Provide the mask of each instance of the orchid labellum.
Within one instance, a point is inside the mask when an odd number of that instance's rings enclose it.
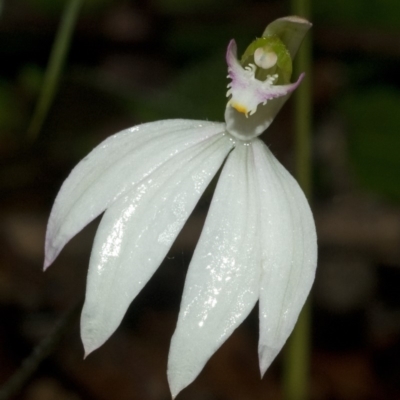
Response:
[[[159,266],[206,188],[219,169],[223,166],[202,233],[190,263],[186,279],[177,326],[171,342],[168,365],[168,378],[173,397],[194,380],[207,361],[247,316],[258,301],[260,326],[259,355],[261,374],[265,372],[291,333],[314,280],[317,252],[314,221],[307,201],[298,184],[258,137],[269,126],[284,103],[304,78],[302,73],[295,83],[290,83],[293,59],[311,23],[297,17],[287,17],[276,20],[267,27],[261,38],[254,40],[238,62],[235,41],[229,43],[226,56],[230,81],[224,123],[188,120],[164,120],[135,126],[112,136],[99,145],[75,167],[64,183],[55,201],[48,225],[45,250],[45,269],[51,264],[68,241],[97,216],[105,211],[95,237],[88,273],[86,296],[81,319],[81,334],[86,354],[100,347],[116,330],[131,303]]]

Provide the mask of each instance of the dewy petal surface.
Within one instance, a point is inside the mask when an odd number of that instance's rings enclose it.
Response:
[[[231,149],[232,143],[227,136],[221,134],[207,139],[182,151],[172,159],[164,163],[162,169],[152,172],[129,192],[123,195],[108,209],[103,217],[97,233],[90,262],[85,303],[81,321],[82,337],[86,352],[91,352],[105,342],[118,326],[131,302],[146,283],[164,258],[201,195]]]
[[[114,201],[144,179],[149,174],[180,152],[212,136],[224,131],[224,124],[213,123],[205,121],[179,120],[166,120],[139,125],[116,134],[105,140],[77,165],[63,184],[53,206],[47,229],[45,249],[45,268],[51,264],[68,241],[84,227],[101,213]]]
[[[308,203],[301,189],[296,181],[272,154],[265,144],[256,139],[253,143],[254,153],[254,162],[256,167],[260,201],[260,212],[263,271],[261,279],[260,302],[260,330],[259,349],[260,369],[263,374],[281,349],[293,329],[314,280],[317,258],[317,249],[315,225]]]
[[[260,251],[258,236],[258,199],[252,152],[252,147],[247,144],[238,143],[236,148],[231,152],[222,171],[203,230],[189,267],[176,330],[172,338],[168,364],[168,379],[173,397],[194,380],[207,361],[251,311],[258,299],[261,268]]]
[[[181,151],[171,159],[165,162],[161,168],[149,174],[130,191],[124,194],[111,205],[104,215],[97,232],[90,261],[85,302],[81,319],[81,334],[86,354],[101,346],[117,328],[130,304],[158,267],[210,181],[220,167],[233,145],[228,136],[221,133],[213,136]],[[195,133],[201,137],[201,131]]]

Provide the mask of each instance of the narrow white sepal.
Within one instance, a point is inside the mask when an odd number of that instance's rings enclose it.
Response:
[[[259,308],[260,327],[259,350],[260,369],[262,376],[283,346],[293,329],[314,280],[317,258],[317,247],[315,225],[308,203],[301,189],[296,181],[272,154],[265,144],[256,139],[253,143],[259,193],[263,269],[261,281]]]
[[[86,355],[101,346],[118,327],[129,305],[153,274],[163,260],[203,192],[220,167],[232,146],[232,141],[222,133],[210,137],[181,151],[159,168],[148,175],[130,191],[124,194],[110,206],[104,215],[97,232],[90,261],[85,301],[81,319],[81,335]],[[203,136],[200,131],[194,135]],[[187,132],[190,138],[194,132]]]
[[[75,167],[63,184],[54,203],[47,227],[45,249],[45,269],[51,264],[68,241],[90,222],[100,214],[114,201],[144,179],[147,175],[161,166],[165,162],[184,149],[194,145],[210,136],[216,135],[224,130],[224,124],[217,124],[205,121],[179,120],[166,120],[139,125],[125,130],[110,137],[99,145]]]
[[[168,380],[173,397],[194,380],[207,361],[251,311],[259,297],[259,282],[261,270],[260,250],[258,235],[258,200],[252,152],[251,146],[239,142],[228,158],[221,174],[199,242],[196,248],[188,271],[176,330],[172,338],[168,363]]]

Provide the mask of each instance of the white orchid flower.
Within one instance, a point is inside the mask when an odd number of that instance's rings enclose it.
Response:
[[[105,211],[96,235],[90,260],[85,301],[81,319],[81,333],[86,355],[101,346],[119,326],[128,307],[159,266],[205,189],[222,165],[222,170],[202,233],[189,266],[177,326],[171,342],[168,366],[168,378],[173,397],[194,380],[207,361],[241,323],[259,300],[260,321],[259,355],[261,374],[265,372],[286,341],[293,328],[314,280],[317,253],[315,228],[312,215],[306,199],[298,184],[257,136],[268,127],[289,95],[301,81],[302,74],[295,84],[290,84],[291,62],[310,24],[297,16],[275,20],[267,27],[261,39],[257,39],[245,52],[241,64],[236,58],[236,46],[233,40],[228,46],[227,59],[230,82],[224,123],[187,120],[166,120],[139,125],[123,131],[105,140],[77,165],[64,183],[55,201],[48,225],[45,250],[45,269],[52,263],[66,243],[92,220]]]

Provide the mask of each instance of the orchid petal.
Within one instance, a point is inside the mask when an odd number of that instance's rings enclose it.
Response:
[[[237,55],[237,46],[236,41],[233,39],[229,42],[226,54],[226,60],[228,68],[228,76],[233,82],[234,80],[246,86],[246,82],[243,82],[242,76],[244,71],[245,71],[243,67],[238,60]]]
[[[281,349],[293,329],[314,280],[317,258],[316,232],[312,215],[307,201],[301,189],[296,181],[272,154],[266,145],[259,140],[253,141],[254,155],[260,199],[260,211],[263,271],[261,279],[260,298],[260,329],[259,350],[260,370],[263,375]]]
[[[90,261],[85,302],[81,320],[81,334],[86,354],[101,346],[118,327],[129,305],[153,274],[163,260],[203,192],[219,168],[232,147],[232,143],[228,136],[221,134],[207,139],[182,151],[172,159],[164,163],[162,169],[152,172],[129,192],[123,195],[110,206],[104,215],[97,232]],[[199,130],[198,135],[203,135]]]
[[[259,294],[259,280],[261,272],[260,247],[258,237],[258,215],[257,192],[253,162],[251,155],[251,145],[239,143],[229,156],[223,169],[211,204],[203,230],[188,270],[177,326],[171,342],[168,366],[168,378],[173,397],[194,380],[207,361],[246,317],[255,305]]]
[[[162,166],[167,161],[183,150],[223,131],[225,124],[217,124],[205,121],[177,120],[166,120],[139,125],[121,132],[110,137],[98,146],[75,167],[62,186],[54,204],[50,217],[46,234],[45,257],[45,268],[51,264],[68,241],[84,227],[101,213],[118,198],[144,179],[148,174]]]

